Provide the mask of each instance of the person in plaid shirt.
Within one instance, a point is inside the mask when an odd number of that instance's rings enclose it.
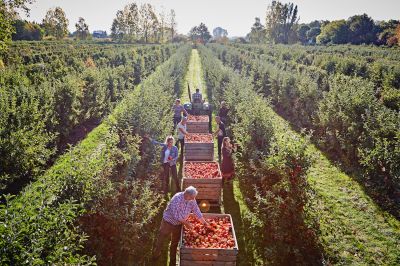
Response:
[[[160,257],[161,253],[161,247],[167,238],[169,242],[169,238],[171,237],[170,254],[170,265],[176,265],[176,257],[177,247],[179,242],[182,224],[186,226],[187,228],[192,229],[192,225],[187,220],[188,217],[192,212],[203,224],[208,225],[203,216],[196,202],[195,198],[197,195],[197,190],[193,186],[189,186],[184,192],[177,193],[173,196],[163,214],[163,218],[160,227],[157,241],[154,253],[153,260],[156,261]]]
[[[200,93],[199,88],[198,90],[197,88],[195,93],[193,93],[192,98],[193,103],[201,103],[203,102],[202,98],[202,94]]]

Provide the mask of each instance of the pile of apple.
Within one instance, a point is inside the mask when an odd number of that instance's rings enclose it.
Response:
[[[189,216],[188,220],[193,226],[193,230],[184,227],[183,239],[183,243],[185,247],[190,248],[212,248],[227,249],[231,249],[235,247],[235,241],[232,232],[232,226],[229,217],[217,218],[210,218],[205,220],[210,224],[207,226],[205,226],[193,216]]]
[[[221,176],[219,170],[218,164],[215,162],[185,162],[184,173],[184,177],[186,178],[201,179],[207,179],[220,178]]]
[[[185,142],[198,143],[211,143],[213,139],[211,134],[187,134],[185,137]]]
[[[200,116],[188,115],[188,121],[191,122],[209,122],[209,117],[205,115]]]

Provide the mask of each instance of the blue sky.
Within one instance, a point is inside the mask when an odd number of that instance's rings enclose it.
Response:
[[[264,23],[266,9],[271,0],[189,0],[149,0],[147,1],[135,1],[138,3],[142,3],[146,2],[154,5],[159,12],[163,6],[167,10],[172,8],[176,11],[178,26],[178,31],[185,34],[195,25],[204,22],[208,27],[211,33],[213,28],[220,26],[228,30],[229,36],[244,36],[249,32],[256,16],[260,17]],[[400,0],[381,0],[377,1],[369,0],[293,0],[291,1],[299,6],[300,22],[309,22],[316,19],[334,20],[335,19],[346,19],[351,15],[366,13],[376,20],[400,19]],[[132,1],[126,0],[37,0],[31,7],[31,14],[29,19],[39,22],[43,19],[47,10],[54,7],[59,6],[63,8],[70,22],[69,27],[70,31],[75,31],[74,26],[80,16],[84,17],[89,25],[90,31],[97,30],[105,30],[110,33],[111,24],[116,12]]]

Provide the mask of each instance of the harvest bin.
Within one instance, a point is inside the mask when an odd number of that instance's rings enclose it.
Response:
[[[179,265],[184,266],[191,266],[216,265],[227,266],[236,265],[236,260],[238,252],[239,251],[233,223],[232,218],[230,214],[214,214],[204,213],[203,216],[205,219],[219,217],[217,218],[222,218],[229,217],[232,227],[232,234],[235,242],[235,246],[233,249],[213,248],[190,248],[184,247],[183,242],[183,237],[184,231],[182,226],[180,243],[179,244]]]
[[[188,117],[187,124],[187,131],[190,133],[209,133],[209,116],[204,115],[202,116],[193,116],[189,115]],[[203,120],[201,121],[195,121],[197,120]]]
[[[193,186],[197,189],[198,193],[196,199],[201,200],[207,200],[216,202],[221,203],[222,180],[222,176],[218,162],[194,161],[190,162],[184,161],[183,164],[183,169],[182,188],[183,190],[189,186]],[[187,164],[199,164],[204,163],[216,164],[218,170],[218,178],[193,178],[187,177],[186,171],[187,167],[186,168]]]
[[[211,134],[195,134],[197,135],[201,135],[210,137],[210,142],[191,142],[190,140],[186,140],[187,136],[185,139],[184,154],[186,162],[187,161],[213,161],[214,159],[214,146],[213,139]]]

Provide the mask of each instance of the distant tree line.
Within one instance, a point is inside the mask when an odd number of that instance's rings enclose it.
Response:
[[[29,10],[28,5],[34,1],[32,0],[4,0],[0,2],[0,56],[5,51],[12,40],[12,35],[15,31],[13,24],[14,20],[17,18],[18,14],[17,10],[24,10],[22,11],[29,15]]]
[[[89,27],[84,18],[80,17],[75,25],[76,30],[72,33],[69,32],[68,27],[70,23],[64,11],[61,7],[57,7],[49,9],[46,14],[41,23],[31,22],[26,20],[22,20],[19,16],[19,12],[23,11],[27,14],[29,14],[28,4],[33,4],[34,0],[8,0],[0,2],[0,56],[12,41],[23,40],[31,41],[48,40],[60,40],[66,37],[73,37],[78,40],[86,40],[92,38]],[[134,2],[125,6],[123,10],[118,11],[111,27],[111,37],[116,41],[150,43],[163,43],[182,40],[182,36],[177,34],[177,26],[175,10],[171,9],[167,14],[163,9],[159,14],[151,4],[144,4],[140,6]]]
[[[68,28],[69,22],[64,11],[61,7],[55,7],[47,11],[45,16],[41,23],[31,22],[26,20],[16,19],[13,22],[14,31],[11,36],[14,41],[18,40],[37,41],[44,39],[55,39],[59,40],[65,38],[70,34]],[[81,16],[75,26],[77,30],[70,35],[76,38],[76,39],[83,40],[90,38],[89,26]]]
[[[400,20],[379,21],[375,21],[366,14],[352,16],[346,20],[324,21],[314,21],[310,23],[299,24],[298,6],[291,3],[282,3],[274,0],[267,10],[265,25],[262,24],[260,18],[256,18],[250,32],[247,36],[247,40],[253,43],[265,43],[263,42],[290,44],[296,43],[309,44],[371,44],[392,46],[395,45],[400,45]]]
[[[175,10],[171,9],[168,14],[163,10],[158,14],[154,6],[148,3],[143,4],[140,6],[134,2],[127,5],[121,10],[117,11],[116,16],[113,21],[111,29],[111,36],[115,41],[150,43],[165,43],[173,40],[177,35],[177,26]]]

